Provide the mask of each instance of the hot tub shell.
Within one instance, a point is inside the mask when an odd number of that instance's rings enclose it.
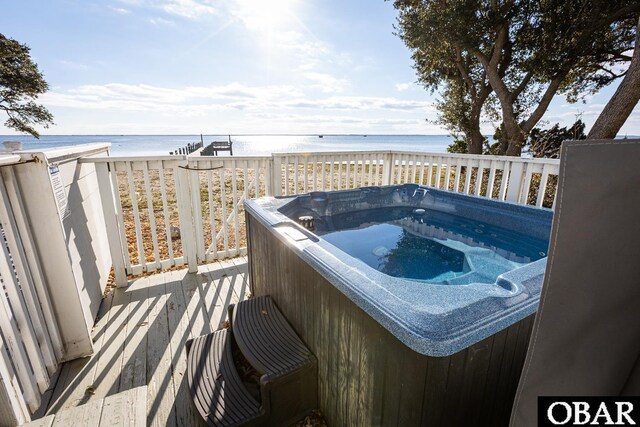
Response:
[[[331,425],[468,425],[470,419],[481,425],[506,425],[527,348],[546,260],[539,260],[504,275],[493,285],[448,286],[419,283],[423,287],[415,298],[417,308],[410,308],[406,296],[393,294],[388,286],[402,285],[405,279],[391,278],[363,265],[312,233],[296,225],[285,213],[304,206],[304,195],[298,198],[265,198],[246,202],[247,237],[251,289],[254,295],[270,295],[294,328],[318,359],[318,376],[320,409]],[[428,189],[431,199],[410,200],[406,196],[404,202],[431,208],[439,203],[442,208],[452,198],[459,204],[469,203],[487,211],[497,207],[521,225],[523,216],[542,234],[551,222],[551,211],[497,202],[481,198]],[[339,197],[356,197],[369,191],[395,191],[405,194],[415,193],[416,186],[404,186],[334,192]],[[404,283],[405,288],[416,284]]]

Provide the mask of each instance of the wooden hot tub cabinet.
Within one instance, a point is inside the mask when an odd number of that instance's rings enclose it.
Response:
[[[270,295],[298,334],[317,358],[319,408],[330,426],[438,426],[471,425],[508,426],[512,404],[524,361],[533,323],[533,315],[449,357],[433,357],[422,355],[410,349],[336,288],[265,226],[247,213],[247,235],[250,284],[253,296]]]

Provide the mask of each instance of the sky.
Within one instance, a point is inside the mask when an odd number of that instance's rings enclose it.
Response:
[[[431,122],[438,116],[433,104],[439,94],[431,94],[418,85],[409,50],[393,32],[396,15],[392,2],[380,0],[49,0],[15,1],[3,0],[0,32],[27,45],[51,89],[39,99],[54,115],[55,126],[42,130],[41,134],[350,134],[446,134],[447,130]],[[589,128],[615,89],[615,83],[583,103],[570,105],[557,96],[543,120],[568,126],[580,113]],[[636,109],[618,135],[640,135],[640,107]],[[493,123],[483,123],[483,133],[493,134]],[[0,125],[0,135],[16,133]]]

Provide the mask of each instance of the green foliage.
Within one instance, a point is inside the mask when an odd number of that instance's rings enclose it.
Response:
[[[519,155],[523,142],[541,118],[556,93],[564,94],[569,102],[575,102],[588,93],[593,93],[621,76],[620,65],[629,61],[628,51],[633,48],[637,17],[640,12],[640,0],[627,0],[393,0],[398,12],[398,34],[410,49],[420,81],[430,91],[441,90],[442,100],[436,105],[441,114],[437,120],[453,133],[469,133],[478,123],[479,112],[492,119],[503,122],[502,141],[492,149],[500,154]],[[481,97],[481,89],[488,86],[490,92]]]
[[[455,136],[452,144],[448,145],[446,149],[448,153],[452,153],[467,154],[468,152],[468,146],[467,141],[463,138],[458,137],[460,136]]]
[[[8,117],[4,124],[7,128],[12,128],[20,132],[29,133],[37,138],[40,136],[33,126],[38,125],[48,128],[52,121],[53,117],[47,109],[35,102],[39,96],[48,90],[48,86],[37,66],[31,59],[29,47],[5,36],[0,33],[0,111],[4,111]]]
[[[429,92],[440,91],[441,98],[436,104],[439,114],[435,123],[442,125],[454,135],[462,134],[468,146],[467,152],[480,153],[483,139],[480,129],[480,123],[483,112],[482,108],[492,93],[492,89],[488,82],[482,66],[475,56],[455,45],[451,44],[447,33],[437,31],[444,19],[454,23],[458,21],[440,12],[447,7],[426,7],[425,2],[397,0],[395,6],[399,12],[396,29],[398,35],[410,49],[419,81]]]
[[[559,128],[559,123],[548,129],[543,130],[539,128],[535,128],[531,131],[526,146],[530,154],[534,157],[558,158],[562,142],[566,140],[581,140],[586,139],[585,129],[585,125],[581,120],[577,120],[572,126]]]

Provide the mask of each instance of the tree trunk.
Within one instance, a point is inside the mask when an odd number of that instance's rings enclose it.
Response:
[[[506,156],[513,156],[520,157],[525,140],[525,138],[521,131],[517,133],[517,134],[509,137],[508,142],[508,146],[506,152]]]
[[[640,17],[639,19],[636,34],[635,45],[633,57],[626,74],[614,94],[596,120],[588,135],[587,139],[613,139],[624,124],[640,99]]]
[[[513,105],[505,105],[503,108],[503,124],[504,122],[503,136],[507,144],[506,153],[507,156],[520,156],[525,137],[519,125],[515,119],[513,114],[509,115],[504,113],[505,108],[511,108]]]
[[[484,137],[478,128],[471,131],[469,136],[470,136],[468,148],[468,154],[482,154],[483,145],[484,141]]]

